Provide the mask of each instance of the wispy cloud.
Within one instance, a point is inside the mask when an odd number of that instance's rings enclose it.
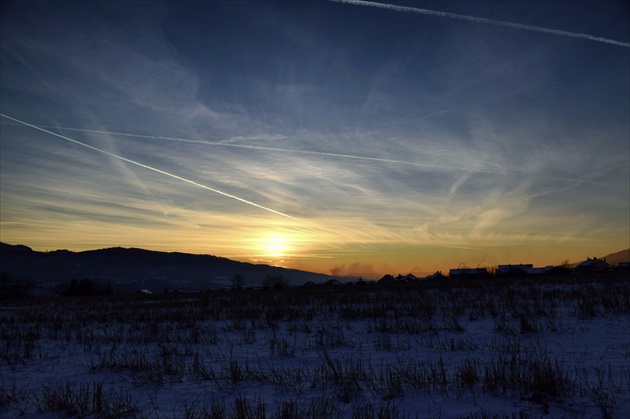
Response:
[[[60,134],[39,127],[4,114],[0,114],[3,117],[32,128],[63,139],[98,152],[123,161],[161,174],[209,191],[215,193],[234,199],[241,202],[299,222],[304,222],[304,221],[290,215],[281,212],[247,200],[239,197],[199,183],[165,171],[149,165],[145,164],[120,156]]]
[[[65,131],[74,131],[105,135],[179,142],[205,145],[209,146],[228,147],[271,152],[280,153],[310,155],[343,159],[349,159],[361,161],[382,163],[406,166],[414,166],[429,170],[437,170],[453,172],[465,172],[451,188],[447,195],[450,199],[456,193],[459,186],[471,177],[472,173],[480,173],[502,175],[508,174],[517,175],[532,171],[515,168],[497,170],[493,170],[477,164],[469,167],[464,166],[436,164],[403,160],[348,154],[308,150],[292,149],[244,144],[239,144],[240,141],[271,141],[291,138],[285,135],[252,135],[245,137],[236,137],[212,141],[206,140],[126,133],[108,131],[57,126],[50,126],[29,124],[28,126]],[[623,163],[614,167],[608,167],[596,170],[577,178],[553,176],[546,176],[551,179],[596,184],[602,184],[588,179],[598,174],[623,166]],[[492,149],[485,149],[486,155],[491,155]],[[525,154],[518,152],[517,158],[522,158]],[[484,138],[484,145],[487,141],[490,137]],[[431,161],[431,156],[426,158]]]

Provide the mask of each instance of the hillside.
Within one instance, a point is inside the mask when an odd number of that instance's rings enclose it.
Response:
[[[142,288],[160,292],[165,288],[191,291],[212,288],[221,288],[230,284],[230,279],[237,274],[245,276],[245,286],[258,286],[269,276],[282,276],[292,285],[300,285],[309,281],[320,283],[330,279],[326,275],[277,267],[239,262],[220,257],[172,252],[162,252],[133,248],[110,248],[77,252],[62,250],[43,252],[35,251],[26,246],[0,243],[0,272],[9,272],[13,278],[25,279],[37,283],[57,283],[64,284],[75,278],[79,280],[87,278],[110,284],[123,292],[132,292]]]
[[[602,257],[605,258],[608,263],[614,266],[618,265],[619,262],[630,262],[630,248],[621,251],[606,255],[606,256]]]

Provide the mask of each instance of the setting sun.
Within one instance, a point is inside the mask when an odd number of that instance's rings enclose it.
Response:
[[[284,236],[280,235],[273,235],[262,238],[260,245],[260,251],[263,256],[276,258],[285,256],[289,253],[290,249],[290,243],[288,239]]]

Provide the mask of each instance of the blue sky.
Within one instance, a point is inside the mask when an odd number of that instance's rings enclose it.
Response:
[[[1,178],[0,237],[3,242],[25,244],[39,250],[67,249],[78,250],[117,246],[211,254],[327,273],[378,276],[384,273],[423,273],[451,267],[517,263],[554,264],[599,256],[630,247],[630,6],[625,2],[504,2],[394,1],[387,4],[535,26],[602,38],[618,44],[393,8],[323,1],[139,2],[11,2],[1,4]]]

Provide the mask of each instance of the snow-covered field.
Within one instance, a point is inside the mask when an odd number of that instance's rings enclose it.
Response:
[[[191,295],[122,296],[97,298],[51,298],[6,302],[0,304],[0,417],[213,417],[351,418],[396,417],[559,418],[630,417],[630,278],[612,274],[600,277],[569,277],[552,279],[451,281],[382,287],[375,285],[336,286],[271,290],[218,291]]]

